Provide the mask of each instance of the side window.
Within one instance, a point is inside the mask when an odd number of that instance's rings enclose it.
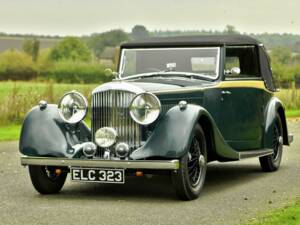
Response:
[[[255,46],[236,46],[232,47],[226,47],[225,71],[225,73],[226,78],[242,78],[261,77],[260,72],[258,60],[258,56],[257,49]]]

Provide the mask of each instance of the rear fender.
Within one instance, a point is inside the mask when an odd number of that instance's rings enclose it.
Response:
[[[278,113],[281,119],[282,124],[283,128],[283,145],[287,145],[291,144],[289,142],[287,124],[286,120],[285,111],[282,103],[278,98],[274,97],[269,101],[265,113],[265,124],[264,137],[263,142],[264,148],[267,148],[272,149],[273,147],[273,132],[275,124],[277,113]]]

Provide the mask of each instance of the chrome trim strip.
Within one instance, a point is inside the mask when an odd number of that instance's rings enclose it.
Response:
[[[106,83],[104,84],[99,86],[93,90],[92,94],[99,93],[97,92],[102,92],[112,90],[124,91],[131,92],[137,94],[139,94],[145,92],[143,89],[135,85],[128,83],[130,82],[118,81],[114,81],[116,82],[112,82]]]
[[[274,153],[274,150],[272,149],[263,149],[259,150],[255,150],[242,152],[239,152],[239,159],[243,159],[255,157],[260,157],[270,155]]]
[[[65,158],[43,157],[37,157],[25,156],[21,155],[21,165],[25,166],[30,165],[53,166],[81,167],[87,167],[108,168],[112,168],[135,169],[156,169],[175,170],[179,169],[179,160],[130,160],[126,161],[118,160],[106,160],[74,159]]]

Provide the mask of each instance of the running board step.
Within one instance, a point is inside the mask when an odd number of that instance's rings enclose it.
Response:
[[[263,149],[259,150],[255,150],[242,152],[239,152],[239,159],[243,159],[255,157],[260,157],[270,155],[274,153],[274,150],[272,149]]]

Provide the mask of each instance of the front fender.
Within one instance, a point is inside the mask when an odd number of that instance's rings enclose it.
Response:
[[[230,159],[239,159],[239,154],[230,147],[224,140],[211,116],[203,107],[195,105],[189,104],[186,109],[182,110],[177,106],[175,106],[168,111],[158,122],[152,134],[143,146],[132,153],[130,157],[133,159],[141,159],[154,157],[171,158],[169,159],[179,158],[186,154],[190,146],[192,140],[195,127],[196,124],[202,116],[207,117],[211,124],[211,130],[204,130],[204,134],[212,133],[215,144],[215,150],[218,156]]]
[[[90,141],[91,137],[91,133],[88,127],[82,121],[75,125],[70,125],[65,123],[60,117],[58,111],[57,105],[47,105],[48,106],[44,109],[37,106],[30,111],[25,118],[22,128],[20,138],[19,149],[22,154],[29,156],[43,156],[66,157],[71,157],[73,153],[71,147],[84,141]]]
[[[278,98],[274,97],[269,101],[269,102],[266,108],[265,115],[265,120],[264,141],[264,147],[267,148],[272,149],[273,147],[273,132],[277,114],[280,116],[283,128],[283,142],[285,145],[289,145],[288,134],[287,124],[285,114],[284,107],[282,103]]]

